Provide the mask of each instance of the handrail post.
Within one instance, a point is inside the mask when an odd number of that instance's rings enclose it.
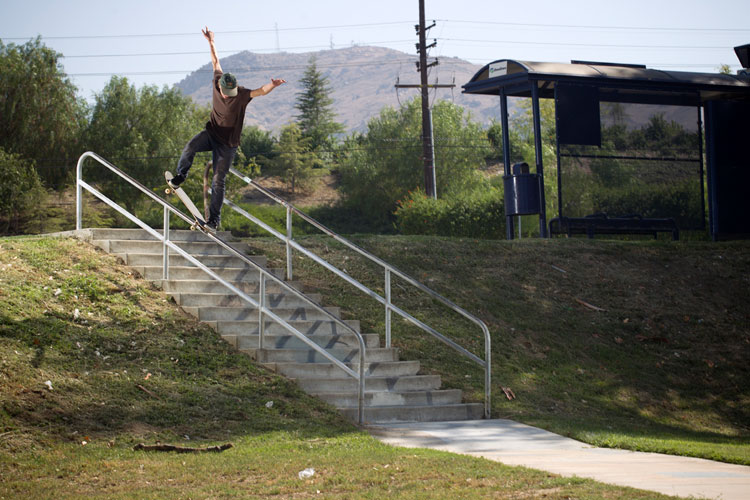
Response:
[[[486,362],[485,371],[485,418],[490,420],[491,416],[491,347],[489,341],[486,340],[485,345],[485,364]]]
[[[168,243],[170,240],[170,215],[169,211],[166,206],[164,207],[163,226],[163,280],[169,280],[169,248]]]
[[[82,177],[82,167],[84,156],[82,155],[79,159],[77,164],[76,175],[76,230],[82,230],[82,187],[81,183]]]
[[[259,335],[258,349],[260,350],[264,348],[264,340],[265,328],[264,311],[266,307],[266,278],[264,273],[260,272],[259,295],[259,306],[258,310],[259,324],[258,336]]]
[[[385,297],[386,301],[385,308],[385,348],[391,348],[391,280],[391,276],[390,269],[386,268],[385,271]]]
[[[292,209],[289,205],[286,208],[286,257],[287,265],[286,274],[287,280],[291,281],[293,279],[292,262],[292,249],[290,243],[292,239]]]

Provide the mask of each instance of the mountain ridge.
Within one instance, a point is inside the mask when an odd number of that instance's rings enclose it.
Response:
[[[299,80],[314,57],[319,72],[329,80],[337,121],[343,124],[347,133],[366,130],[368,121],[387,106],[397,108],[402,103],[418,96],[418,89],[395,89],[395,83],[419,84],[419,75],[416,70],[417,56],[386,48],[369,46],[355,46],[346,48],[300,53],[285,53],[261,54],[245,51],[223,58],[221,62],[224,71],[235,73],[241,86],[257,88],[274,78],[284,78],[288,84],[278,88],[270,95],[255,99],[247,108],[245,124],[276,132],[288,123],[293,122],[298,112],[295,107],[297,95],[304,90]],[[486,96],[464,95],[461,88],[482,67],[457,58],[441,57],[439,65],[431,68],[429,83],[455,83],[454,89],[431,90],[430,98],[451,100],[471,113],[472,119],[486,125],[499,115],[498,101]],[[209,62],[175,84],[182,92],[200,104],[209,104],[212,69]]]

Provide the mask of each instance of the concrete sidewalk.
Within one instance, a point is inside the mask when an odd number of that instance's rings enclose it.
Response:
[[[519,465],[567,476],[585,477],[612,484],[659,492],[667,495],[728,500],[750,500],[750,467],[693,458],[595,447],[536,428],[509,420],[492,420],[382,424],[368,427],[371,434],[383,442],[398,446],[430,448],[483,457],[510,465]]]

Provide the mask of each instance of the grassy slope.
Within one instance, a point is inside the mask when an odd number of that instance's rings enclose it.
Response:
[[[426,489],[431,498],[525,497],[570,498],[666,498],[659,495],[503,465],[489,461],[426,450],[407,450],[386,446],[342,420],[334,410],[230,349],[213,331],[184,314],[156,290],[135,277],[113,259],[78,241],[43,239],[0,239],[0,486],[0,498],[221,498],[304,497],[322,495],[327,498],[424,498]],[[131,450],[136,442],[160,442],[200,447],[232,441],[235,447],[220,454],[194,454],[150,453]],[[309,466],[317,470],[312,479],[300,480],[296,473]]]
[[[748,242],[717,243],[649,241],[630,242],[576,239],[497,241],[480,241],[427,237],[354,237],[354,241],[486,320],[492,333],[493,377],[493,416],[512,418],[599,445],[703,457],[750,465],[750,317],[746,303],[750,295],[750,255]],[[445,386],[462,388],[473,400],[483,399],[483,374],[468,361],[400,321],[395,321],[394,343],[402,349],[403,359],[422,359],[424,370],[442,374]],[[325,294],[329,303],[343,304],[363,321],[363,331],[384,332],[383,308],[346,285],[332,282],[307,260],[295,259],[297,275]],[[436,325],[481,356],[484,349],[480,331],[468,322],[440,317],[440,307],[397,283],[393,285],[395,303]],[[306,237],[300,240],[382,293],[383,274],[337,246],[319,237]],[[270,241],[254,240],[258,249],[275,252],[281,265],[280,248]],[[510,387],[518,398],[508,401],[499,386]],[[605,310],[593,310],[581,301]]]

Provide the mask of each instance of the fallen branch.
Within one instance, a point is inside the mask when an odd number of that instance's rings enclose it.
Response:
[[[588,308],[598,312],[604,312],[607,310],[602,308],[595,306],[580,299],[576,298],[575,300],[580,304]]]
[[[146,445],[142,443],[138,443],[133,448],[134,451],[158,451],[182,453],[193,453],[216,452],[221,452],[234,447],[230,442],[222,445],[204,448],[184,447],[166,444]]]
[[[136,384],[137,387],[152,397],[153,397],[160,400],[162,399],[157,395],[147,389],[141,385],[140,384]]]

